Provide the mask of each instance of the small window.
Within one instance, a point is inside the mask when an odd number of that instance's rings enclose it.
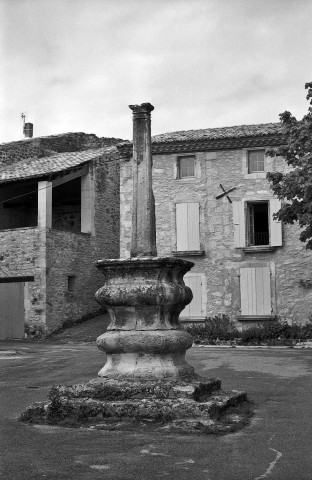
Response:
[[[181,180],[183,178],[195,177],[195,157],[193,156],[186,156],[184,157],[179,157],[178,160],[178,176]]]
[[[68,292],[75,292],[76,288],[76,276],[68,276]]]
[[[248,151],[248,173],[264,172],[264,161],[265,151],[263,150],[256,150],[252,151]]]

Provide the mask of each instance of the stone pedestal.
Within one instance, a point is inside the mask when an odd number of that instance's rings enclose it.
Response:
[[[99,373],[100,377],[130,380],[132,378],[145,380],[178,379],[193,378],[194,370],[185,360],[185,351],[192,346],[192,338],[179,324],[178,318],[181,311],[192,299],[192,291],[184,285],[183,276],[193,266],[192,262],[174,258],[149,257],[126,260],[102,260],[98,262],[97,266],[105,276],[105,284],[96,294],[97,301],[108,308],[111,322],[106,333],[97,338],[97,346],[107,354],[107,362]]]

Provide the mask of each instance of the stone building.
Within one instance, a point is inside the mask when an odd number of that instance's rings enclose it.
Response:
[[[119,257],[119,153],[114,145],[122,140],[97,137],[82,133],[75,133],[30,139],[0,145],[0,338],[23,338],[25,325],[50,332],[60,327],[64,321],[75,321],[98,311],[99,307],[93,295],[103,282],[103,277],[93,265],[99,258]]]
[[[283,141],[280,123],[175,132],[155,136],[152,140],[153,166],[153,187],[156,206],[158,256],[175,255],[191,260],[196,264],[186,277],[186,282],[193,291],[193,302],[181,312],[180,320],[186,322],[202,322],[206,317],[226,313],[242,328],[278,317],[291,322],[305,322],[312,311],[312,255],[299,240],[299,228],[295,225],[284,225],[273,219],[273,215],[280,207],[280,201],[274,197],[265,176],[268,171],[285,171],[288,167],[282,158],[271,158],[266,155],[266,148],[280,145]],[[121,258],[128,258],[130,245],[132,173],[131,168],[131,145],[125,144],[119,148],[123,158],[121,166]]]

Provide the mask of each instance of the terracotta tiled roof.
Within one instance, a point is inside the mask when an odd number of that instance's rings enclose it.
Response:
[[[190,152],[215,151],[220,150],[260,147],[277,146],[283,143],[282,123],[267,123],[269,124],[247,125],[219,128],[215,128],[174,132],[157,135],[152,137],[152,152],[154,155],[159,154],[174,154]],[[132,155],[132,143],[125,143],[117,146],[122,157],[126,160],[130,159]]]
[[[46,157],[23,159],[15,162],[7,167],[3,163],[0,167],[0,183],[19,180],[24,180],[37,177],[42,177],[53,174],[72,169],[100,157],[104,154],[113,154],[117,151],[115,147],[105,147],[96,149],[74,152],[60,153]]]
[[[225,139],[247,137],[253,137],[282,134],[282,123],[268,123],[266,124],[246,125],[218,128],[213,128],[194,130],[171,132],[157,135],[152,137],[152,142],[155,143],[183,142],[184,141],[197,141],[208,140]]]

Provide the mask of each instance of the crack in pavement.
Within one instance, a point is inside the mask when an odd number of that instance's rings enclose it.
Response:
[[[271,447],[268,448],[277,454],[276,455],[275,459],[271,462],[270,462],[269,466],[265,472],[261,475],[255,478],[254,480],[260,480],[265,478],[269,475],[270,475],[273,469],[276,465],[278,461],[282,456],[282,453],[279,451]],[[270,444],[275,435],[273,435],[269,440],[268,444],[269,443]]]

